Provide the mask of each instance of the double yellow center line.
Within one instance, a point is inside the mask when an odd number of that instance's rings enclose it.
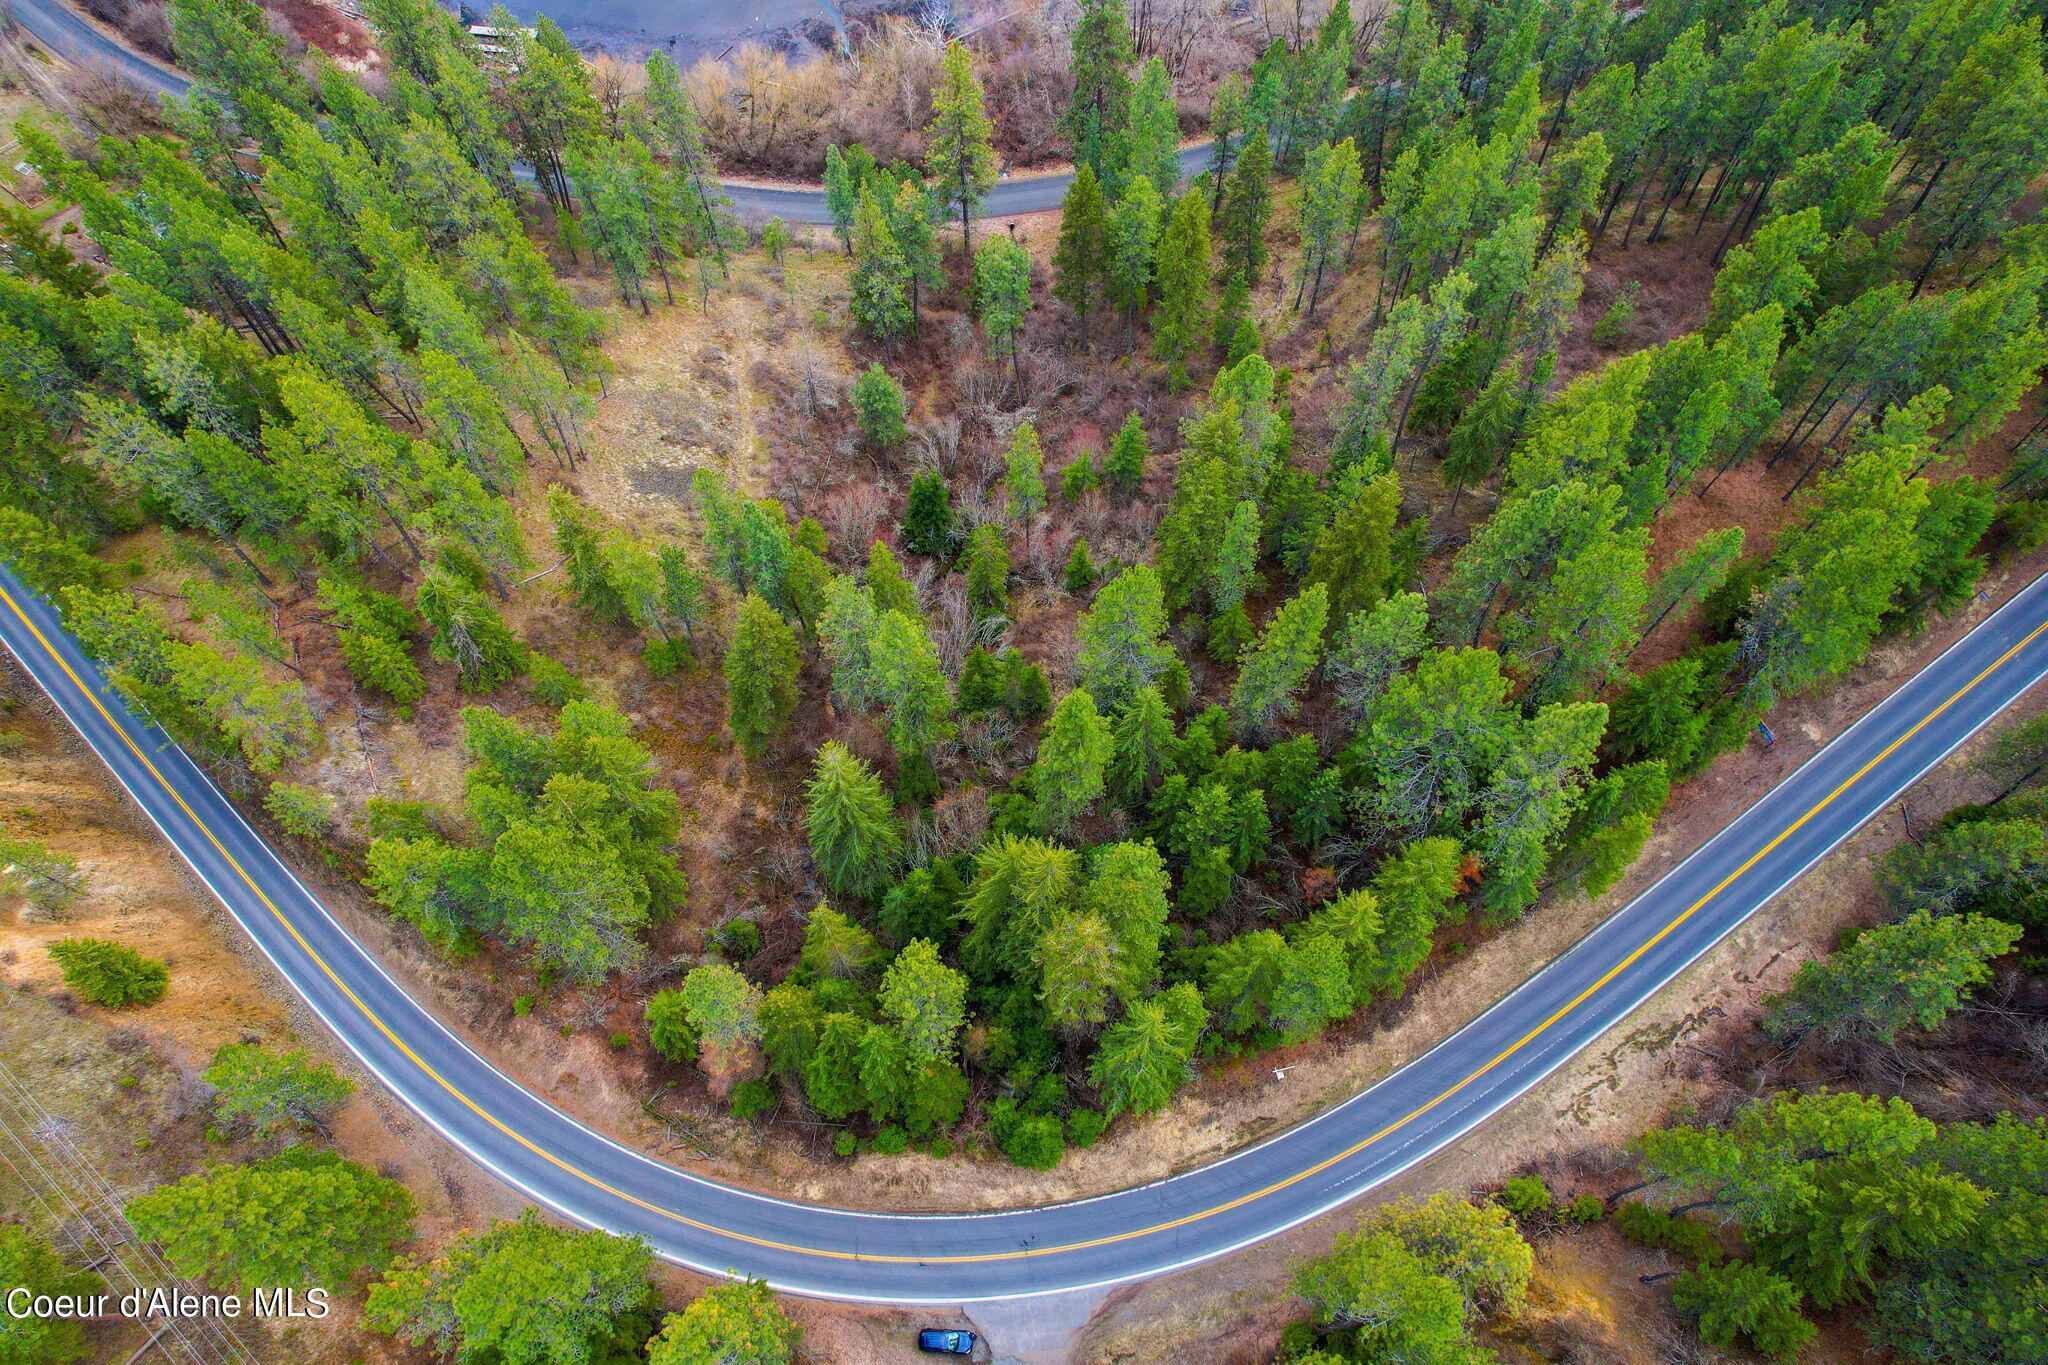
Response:
[[[830,1259],[917,1265],[981,1263],[1075,1252],[1169,1232],[1250,1204],[1319,1174],[1348,1159],[1448,1101],[1525,1048],[1607,986],[1886,759],[2047,630],[2048,621],[2037,626],[1691,904],[1662,929],[1509,1046],[1440,1093],[1343,1150],[1296,1173],[1228,1201],[1167,1221],[1091,1239],[1049,1246],[950,1256],[914,1256],[842,1251],[783,1242],[709,1224],[632,1195],[544,1149],[494,1116],[417,1055],[332,969],[199,816],[2,585],[0,597],[218,853],[324,975],[385,1039],[446,1093],[507,1138],[564,1173],[619,1200],[692,1229],[767,1249]]]

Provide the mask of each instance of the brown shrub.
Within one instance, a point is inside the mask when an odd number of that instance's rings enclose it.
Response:
[[[871,15],[852,26],[849,55],[787,53],[748,43],[720,59],[703,58],[684,77],[704,124],[708,146],[729,167],[774,175],[815,176],[822,171],[827,146],[860,143],[882,162],[919,159],[945,43],[944,33],[902,16]],[[1030,7],[996,15],[968,32],[995,129],[995,148],[1004,168],[1033,166],[1060,159],[1068,150],[1058,122],[1072,92],[1067,9],[1057,21]],[[1235,32],[1225,0],[1155,0],[1143,7],[1144,56],[1159,55],[1173,74],[1184,128],[1200,128],[1215,87],[1224,76],[1249,64],[1255,49]]]
[[[59,86],[76,111],[78,121],[94,132],[106,136],[127,138],[165,130],[160,100],[141,90],[108,67],[96,64],[64,67],[56,77]]]
[[[174,60],[172,33],[167,6],[159,0],[150,0],[131,9],[121,27],[123,33],[141,50],[164,61]]]

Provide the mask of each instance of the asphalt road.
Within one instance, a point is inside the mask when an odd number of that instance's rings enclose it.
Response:
[[[793,1293],[874,1301],[938,1303],[1013,1297],[1145,1278],[1245,1247],[1350,1201],[1477,1127],[1616,1024],[2048,672],[2048,577],[2035,581],[1635,900],[1450,1039],[1361,1094],[1268,1141],[1183,1175],[1084,1201],[975,1216],[859,1213],[780,1199],[700,1178],[616,1145],[538,1099],[483,1059],[401,987],[358,945],[185,754],[122,702],[65,632],[53,609],[0,568],[0,637],[321,1020],[394,1093],[466,1155],[539,1202],[579,1222],[644,1237],[663,1257],[706,1272],[751,1274]]]
[[[165,67],[111,40],[62,0],[8,0],[15,19],[43,46],[71,62],[104,64],[145,91],[179,98],[189,89],[190,81]]]
[[[18,21],[45,47],[73,62],[105,64],[144,90],[170,97],[182,97],[192,85],[187,77],[113,41],[61,0],[10,0]],[[724,188],[736,211],[746,217],[779,217],[791,223],[826,224],[831,221],[822,190],[726,182]],[[1008,178],[996,182],[978,212],[984,219],[1017,215],[1057,208],[1072,177],[1068,173]],[[1206,169],[1210,157],[1207,143],[1181,150],[1179,159],[1184,175],[1191,177]]]

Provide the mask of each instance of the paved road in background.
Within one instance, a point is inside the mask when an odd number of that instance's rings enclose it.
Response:
[[[181,98],[192,86],[189,78],[115,42],[61,0],[8,0],[22,26],[48,49],[73,62],[105,65],[148,92]],[[725,192],[739,214],[764,220],[776,216],[793,223],[828,224],[831,220],[821,189],[725,182]],[[1057,208],[1071,179],[1070,173],[1014,177],[997,181],[979,210],[983,218],[1000,218]],[[1210,163],[1207,143],[1181,150],[1178,156],[1184,177],[1200,174]]]
[[[754,1275],[793,1293],[874,1301],[941,1303],[1016,1297],[1150,1277],[1253,1244],[1346,1203],[1472,1131],[1613,1027],[2048,672],[2048,576],[2037,580],[1892,694],[1641,895],[1449,1040],[1357,1096],[1278,1136],[1192,1172],[1086,1201],[970,1216],[848,1212],[738,1189],[664,1164],[615,1144],[539,1099],[485,1060],[403,989],[341,925],[180,749],[122,702],[42,600],[0,569],[0,638],[109,766],[122,784],[324,1023],[395,1094],[467,1156],[540,1203],[582,1223],[644,1237],[663,1257],[706,1272]]]
[[[7,0],[7,6],[23,28],[48,50],[72,62],[106,66],[147,92],[180,98],[191,87],[188,79],[112,40],[62,0]]]

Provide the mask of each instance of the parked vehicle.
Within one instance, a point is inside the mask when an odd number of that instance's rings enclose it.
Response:
[[[918,1348],[923,1352],[963,1355],[970,1355],[976,1348],[978,1337],[974,1332],[955,1329],[922,1329],[918,1335]]]

